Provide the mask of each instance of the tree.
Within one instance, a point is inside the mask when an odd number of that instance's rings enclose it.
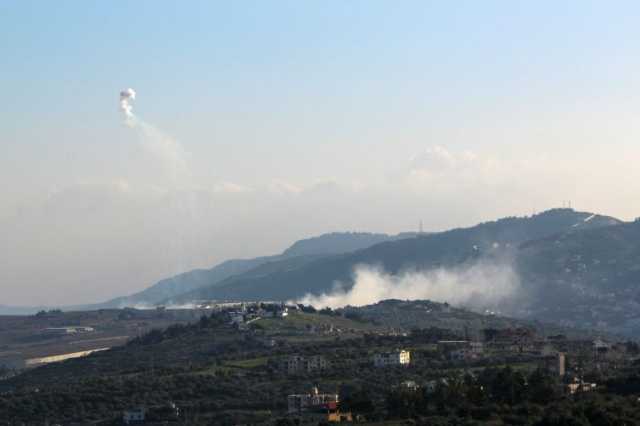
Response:
[[[541,404],[547,404],[553,401],[557,398],[558,394],[556,382],[552,376],[547,372],[545,370],[537,369],[529,376],[528,383],[528,388],[529,398],[534,402]]]

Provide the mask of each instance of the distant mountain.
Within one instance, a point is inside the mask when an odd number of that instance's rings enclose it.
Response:
[[[210,269],[199,269],[187,272],[162,280],[150,287],[138,293],[128,296],[116,298],[104,303],[94,305],[73,307],[79,309],[89,309],[149,305],[161,303],[171,303],[174,297],[204,287],[214,287],[224,284],[231,277],[244,274],[258,268],[246,276],[254,279],[269,273],[282,272],[304,266],[311,260],[315,260],[327,256],[345,253],[371,246],[380,242],[408,238],[416,234],[406,233],[393,236],[382,234],[346,232],[339,233],[335,232],[298,241],[279,255],[267,256],[250,259],[234,259],[223,262]]]
[[[278,256],[267,256],[251,259],[236,259],[226,261],[210,269],[198,269],[183,273],[160,281],[154,285],[138,293],[128,296],[117,298],[99,305],[101,307],[121,307],[141,305],[152,305],[160,301],[185,292],[191,291],[200,287],[208,285],[214,285],[219,282],[230,276],[244,272],[267,261],[271,258],[275,258]]]
[[[523,242],[544,238],[557,234],[569,234],[602,227],[617,225],[623,223],[614,218],[566,209],[554,209],[534,216],[520,218],[512,217],[484,223],[472,227],[384,242],[349,253],[322,257],[297,268],[288,269],[257,277],[240,275],[225,281],[223,285],[207,286],[174,298],[176,302],[206,299],[265,300],[285,300],[302,297],[306,294],[320,294],[331,290],[335,282],[340,281],[347,289],[352,283],[353,266],[360,264],[379,265],[392,275],[406,268],[430,269],[441,266],[459,265],[479,257],[495,248],[514,250]]]
[[[282,253],[282,256],[288,257],[306,255],[327,255],[352,252],[364,248],[369,247],[382,242],[412,237],[418,234],[413,233],[405,233],[394,236],[390,236],[386,234],[364,233],[328,233],[321,236],[298,241]]]

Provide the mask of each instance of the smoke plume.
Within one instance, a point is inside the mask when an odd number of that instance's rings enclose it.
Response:
[[[355,285],[347,291],[341,283],[336,283],[332,291],[318,296],[308,294],[298,303],[309,304],[319,308],[338,308],[346,306],[360,306],[373,304],[386,299],[416,300],[423,299],[438,302],[447,302],[455,306],[466,307],[477,311],[494,310],[497,305],[503,307],[518,295],[520,288],[518,276],[511,265],[484,261],[480,261],[471,265],[452,269],[441,268],[425,271],[409,271],[393,276],[380,268],[367,265],[359,265],[354,268],[353,280]]]
[[[165,134],[153,125],[146,122],[133,114],[132,102],[136,97],[135,89],[129,88],[120,91],[120,109],[124,116],[124,121],[126,125],[136,130],[140,139],[141,144],[146,153],[150,155],[154,160],[154,162],[169,179],[171,184],[185,184],[190,176],[187,159],[188,155],[180,143],[171,137]]]
[[[134,117],[132,110],[132,106],[131,101],[135,100],[136,94],[133,88],[128,88],[121,91],[120,94],[120,111],[124,114],[126,122],[129,123]]]

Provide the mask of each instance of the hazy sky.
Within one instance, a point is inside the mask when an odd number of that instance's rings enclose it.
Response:
[[[108,1],[0,1],[0,285],[0,304],[53,304],[94,302],[140,290],[161,278],[196,267],[208,267],[223,259],[277,253],[296,239],[326,232],[347,230],[397,232],[416,229],[420,218],[429,231],[512,215],[522,215],[560,205],[569,198],[575,207],[631,219],[640,215],[639,75],[640,3],[633,1],[453,1],[244,1],[240,2]],[[118,110],[118,92],[129,86],[137,90],[134,112],[147,125],[127,128]]]

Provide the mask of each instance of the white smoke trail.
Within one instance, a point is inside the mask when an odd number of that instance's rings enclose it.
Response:
[[[200,235],[194,235],[188,230],[196,215],[195,202],[195,196],[193,192],[184,192],[184,188],[193,188],[193,177],[189,166],[188,155],[179,142],[134,114],[131,102],[136,99],[136,91],[131,88],[120,91],[120,109],[124,117],[124,123],[136,132],[141,146],[149,160],[138,173],[145,174],[152,179],[154,188],[159,192],[165,192],[165,201],[171,210],[175,212],[176,225],[165,231],[173,236],[169,242],[169,251],[173,253],[180,253],[174,260],[175,267],[173,273],[183,272],[192,262],[185,254],[186,248],[196,243]],[[156,214],[150,212],[150,217]]]
[[[155,161],[164,171],[168,176],[172,184],[186,184],[190,176],[187,158],[187,154],[180,143],[171,137],[162,132],[154,126],[142,120],[133,113],[132,101],[136,100],[136,91],[130,87],[120,92],[120,109],[124,117],[124,121],[126,125],[137,130],[144,150],[153,157]]]
[[[447,302],[453,305],[466,307],[476,310],[483,310],[496,307],[515,297],[520,292],[520,282],[517,274],[510,265],[485,262],[479,262],[472,265],[453,269],[438,268],[434,270],[406,272],[399,275],[391,275],[379,268],[366,265],[359,265],[354,268],[354,286],[346,291],[341,283],[336,283],[332,292],[317,296],[308,294],[297,303],[309,304],[319,308],[327,307],[336,308],[347,306],[360,306],[372,304],[388,299],[417,300],[422,299],[440,302]]]
[[[155,127],[137,118],[133,123],[139,134],[141,143],[145,151],[152,156],[168,177],[171,183],[179,186],[187,184],[191,176],[187,158],[189,157],[181,144],[173,138],[165,134]]]
[[[125,118],[125,123],[131,126],[135,125],[133,121],[135,117],[132,111],[132,106],[131,101],[135,100],[136,92],[131,88],[121,90],[120,95],[120,111],[124,114]]]

